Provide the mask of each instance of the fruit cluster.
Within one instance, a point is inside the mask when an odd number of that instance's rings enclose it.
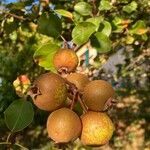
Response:
[[[54,55],[54,65],[59,74],[50,72],[40,75],[35,81],[31,90],[31,96],[35,105],[39,108],[46,111],[52,111],[47,120],[47,126],[48,136],[57,143],[65,143],[76,140],[79,137],[83,145],[92,145],[96,146],[105,144],[109,141],[112,136],[114,130],[114,126],[111,120],[105,112],[108,108],[112,101],[115,93],[111,85],[107,82],[103,80],[98,80],[90,81],[86,75],[79,73],[74,72],[78,64],[78,58],[76,54],[73,50],[69,49],[61,49]],[[75,103],[79,103],[83,110],[83,113],[80,117],[74,110]],[[62,76],[63,73],[67,76]]]

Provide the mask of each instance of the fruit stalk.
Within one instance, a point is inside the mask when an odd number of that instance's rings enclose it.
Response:
[[[81,96],[80,98],[81,94],[78,94],[78,100],[85,114],[86,113],[87,113],[88,110],[85,104],[81,98]]]
[[[69,87],[69,92],[70,90],[73,94],[72,103],[71,104],[71,108],[70,106],[71,110],[72,110],[75,103],[77,101],[79,101],[80,104],[85,114],[87,111],[87,107],[81,98],[82,95],[79,91],[75,84],[74,84],[70,82],[66,79],[64,79],[67,85],[68,83]],[[77,100],[76,100],[76,96],[77,96]]]
[[[78,96],[78,92],[75,92],[73,95],[72,101],[71,104],[70,109],[73,110],[76,100],[77,102]]]

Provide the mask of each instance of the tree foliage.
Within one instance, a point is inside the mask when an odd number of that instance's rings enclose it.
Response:
[[[130,0],[111,0],[89,0],[85,1],[81,0],[56,0],[41,0],[40,2],[31,0],[26,0],[24,1],[19,1],[7,4],[5,1],[0,2],[0,56],[0,110],[0,128],[5,133],[7,130],[4,120],[10,130],[17,131],[23,129],[31,122],[32,118],[28,118],[26,114],[22,113],[23,117],[27,119],[27,121],[20,119],[14,128],[12,124],[15,120],[8,118],[9,114],[14,110],[10,108],[22,105],[19,97],[16,93],[13,84],[17,77],[24,74],[28,76],[32,82],[38,75],[47,70],[55,71],[52,61],[52,57],[59,47],[67,46],[74,49],[79,50],[83,47],[96,50],[96,55],[90,64],[90,57],[85,53],[86,61],[87,63],[80,64],[80,66],[84,72],[88,72],[88,75],[92,78],[97,79],[101,78],[110,80],[118,93],[118,99],[133,95],[139,98],[141,102],[137,107],[139,107],[136,120],[135,117],[134,110],[128,122],[124,111],[117,119],[124,123],[126,126],[142,119],[147,123],[150,118],[147,102],[148,94],[148,73],[149,69],[148,64],[150,41],[149,35],[150,31],[149,13],[150,15],[150,4],[148,0],[136,0],[138,1]],[[37,124],[42,124],[47,114],[36,109],[32,125]],[[117,132],[112,142],[113,143],[112,147],[123,147],[123,141],[121,144],[121,136]],[[24,109],[20,110],[18,108],[17,112],[24,111],[27,113],[32,113],[29,107],[33,107],[27,102],[25,102]],[[132,112],[132,106],[128,106],[127,113]],[[44,117],[40,121],[35,117],[37,116]],[[150,138],[148,134],[145,135],[146,140]],[[145,132],[149,131],[148,127],[145,128]],[[125,105],[124,100],[119,102]],[[114,116],[117,112],[111,111]],[[120,107],[118,103],[118,111]],[[15,102],[18,105],[14,106]]]

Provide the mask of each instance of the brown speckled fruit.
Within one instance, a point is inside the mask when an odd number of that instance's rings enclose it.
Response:
[[[111,120],[106,113],[96,112],[90,111],[81,116],[82,124],[83,128],[82,126],[81,140],[82,144],[86,145],[97,146],[103,145],[107,143],[111,138],[113,134],[114,128],[114,126]]]
[[[73,50],[69,49],[62,49],[58,50],[54,56],[54,59],[53,60],[55,68],[59,71],[61,69],[65,69],[68,71],[66,72],[71,72],[75,70],[78,64],[78,58],[76,54]]]
[[[92,81],[85,86],[83,93],[83,99],[85,102],[85,103],[89,109],[89,110],[98,111],[102,111],[104,109],[105,105],[106,102],[109,98],[114,97],[115,92],[114,91],[111,85],[107,82],[103,80],[95,80],[93,81]]]
[[[73,140],[77,139],[81,132],[81,121],[77,114],[71,110],[67,108],[62,108],[57,110],[53,112],[52,112],[48,118],[47,122],[47,126],[48,136],[52,139],[57,143],[66,143],[70,141],[75,141]]]
[[[83,74],[79,73],[73,73],[71,74],[70,74],[67,76],[67,80],[72,83],[76,85],[76,87],[80,90],[78,91],[83,91],[83,90],[87,83],[88,85],[89,81],[89,80],[87,76]]]
[[[33,100],[34,104],[39,108],[43,110],[50,111],[57,109],[62,105],[67,98],[67,88],[65,82],[62,77],[58,75],[53,73],[47,73],[43,74],[39,77],[37,79],[34,83],[34,87],[38,87],[37,88],[39,91],[39,95],[36,96]]]

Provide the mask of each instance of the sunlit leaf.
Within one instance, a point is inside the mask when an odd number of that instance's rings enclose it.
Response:
[[[56,9],[55,12],[62,16],[72,19],[73,17],[72,13],[68,11],[61,9]]]
[[[59,48],[59,46],[57,44],[53,43],[48,43],[44,45],[42,45],[39,49],[38,48],[34,54],[34,59],[38,64],[38,65],[43,67],[47,70],[52,70],[52,71],[56,70],[54,68],[53,61],[53,57],[56,52]]]
[[[48,14],[49,13],[43,13],[40,17],[38,21],[38,31],[43,34],[54,37],[58,37],[60,34],[62,30],[61,20],[60,19],[56,14],[52,13]]]
[[[101,0],[100,3],[99,8],[97,9],[102,10],[109,10],[113,7],[112,6],[110,2],[110,0]]]
[[[78,3],[74,6],[74,10],[80,14],[84,16],[87,16],[91,14],[92,12],[92,6],[88,3],[84,2],[80,2]]]
[[[92,47],[94,47],[98,52],[103,53],[109,52],[111,49],[111,42],[109,38],[104,34],[100,32],[98,32],[94,34],[90,39],[91,39],[91,43]]]
[[[108,36],[111,34],[111,30],[112,30],[111,24],[107,21],[104,21],[100,24],[102,24],[100,27],[99,31]]]
[[[129,20],[124,20],[123,18],[116,16],[112,22],[113,32],[118,33],[124,32],[122,31],[126,28],[127,28],[129,23],[131,23],[131,21]]]
[[[73,21],[78,24],[79,22],[83,22],[84,20],[83,16],[78,13],[74,11],[73,14]]]
[[[88,22],[90,22],[94,24],[96,28],[96,32],[98,29],[100,24],[103,20],[103,17],[102,16],[98,16],[96,17],[89,18],[85,21]]]
[[[134,1],[133,1],[127,5],[123,7],[123,11],[129,13],[133,13],[131,12],[136,11],[137,7],[137,3]]]
[[[81,23],[80,23],[76,26],[75,27],[72,32],[73,43],[74,42],[76,44],[81,45],[88,41],[90,36],[93,34],[91,33],[94,33],[96,28],[95,25],[89,22],[83,22]]]
[[[22,130],[28,126],[32,121],[34,116],[34,113],[33,108],[31,102],[26,101],[21,99],[22,100],[17,100],[12,103],[5,111],[4,113],[5,121],[5,122],[7,126],[12,132],[16,132]]]
[[[138,20],[132,27],[129,31],[131,34],[135,34],[140,35],[145,34],[148,30],[148,28],[146,28],[146,25],[144,21],[142,20]]]

